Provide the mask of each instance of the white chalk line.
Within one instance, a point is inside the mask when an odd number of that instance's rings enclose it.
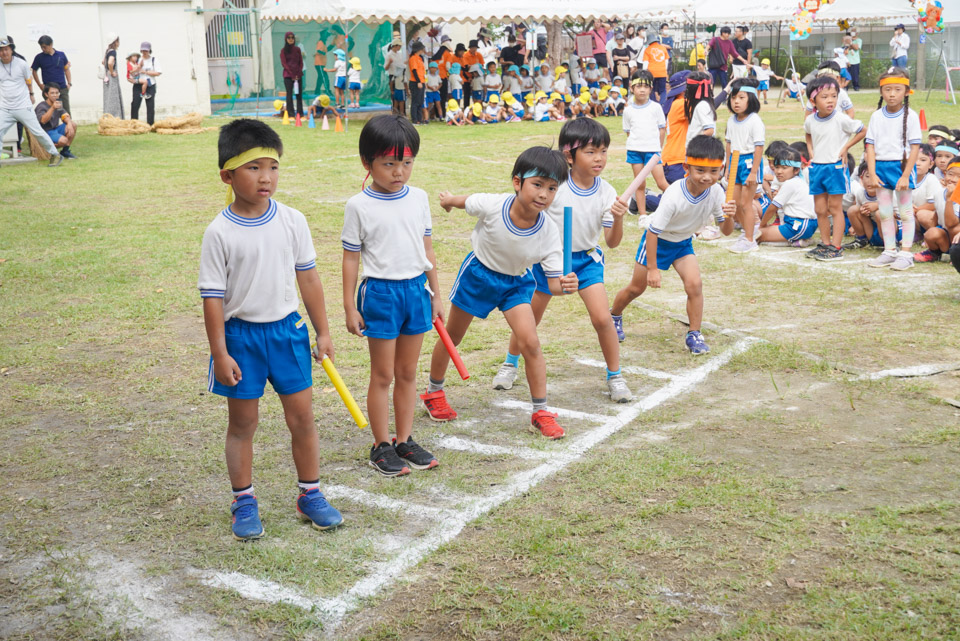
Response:
[[[331,485],[323,488],[323,493],[329,499],[346,500],[356,503],[381,509],[398,512],[414,516],[429,518],[436,518],[450,511],[443,508],[421,505],[379,494],[369,492],[362,490],[340,485]]]
[[[623,373],[646,376],[652,378],[664,380],[672,380],[677,376],[667,372],[636,366],[622,366],[621,370]],[[606,363],[600,360],[585,358],[576,359],[576,363],[587,366],[606,369]]]
[[[610,419],[610,416],[583,412],[550,406],[547,407],[549,411],[555,413],[562,418],[568,418],[602,423]],[[494,401],[494,405],[503,409],[522,410],[529,412],[533,412],[531,403],[510,399]]]
[[[511,456],[527,460],[541,460],[552,456],[553,452],[523,447],[512,447],[487,444],[454,436],[440,435],[430,441],[436,446],[445,449],[469,452],[484,455],[494,455]]]
[[[899,368],[893,368],[863,375],[854,380],[879,380],[885,378],[900,378],[921,377],[930,376],[942,373],[960,370],[960,363],[950,363],[946,364],[924,364]]]
[[[864,271],[855,271],[843,268],[844,262],[826,262],[809,259],[795,260],[757,251],[759,252],[748,252],[748,256],[758,259],[784,264],[822,270],[842,274],[849,277],[873,281],[911,279],[929,279],[936,278],[936,275],[928,272],[916,272],[912,273],[902,272],[892,272],[888,269]],[[911,283],[910,288],[916,285]]]
[[[236,590],[247,598],[271,601],[279,598],[319,614],[327,635],[339,628],[348,613],[356,609],[364,599],[374,596],[397,580],[407,571],[418,565],[425,556],[456,537],[468,524],[506,502],[525,493],[580,459],[591,449],[617,432],[644,413],[700,384],[712,373],[749,348],[757,339],[743,338],[729,349],[697,368],[677,377],[650,395],[626,407],[615,416],[608,417],[605,423],[574,439],[565,450],[553,453],[550,462],[517,473],[490,495],[479,497],[459,511],[452,511],[438,519],[437,525],[393,558],[378,565],[377,569],[337,597],[310,600],[284,588],[279,593],[274,582],[264,582],[234,573],[214,573],[207,578],[219,587]],[[231,582],[238,579],[237,588]]]

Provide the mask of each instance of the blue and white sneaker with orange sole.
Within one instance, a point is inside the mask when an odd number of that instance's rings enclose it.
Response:
[[[239,541],[247,541],[261,538],[264,534],[264,529],[259,517],[258,504],[254,494],[241,494],[235,498],[231,505],[232,523],[232,533],[234,538]]]

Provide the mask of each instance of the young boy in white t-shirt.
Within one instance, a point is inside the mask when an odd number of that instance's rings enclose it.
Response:
[[[666,120],[661,105],[650,98],[653,86],[653,76],[648,70],[637,70],[632,74],[630,84],[632,97],[623,109],[623,128],[627,135],[626,145],[627,153],[626,162],[631,166],[635,177],[652,157],[661,152],[666,132]],[[662,191],[667,189],[669,185],[665,178],[662,163],[659,158],[651,174]],[[646,214],[645,186],[641,185],[637,190],[635,197],[638,213],[642,216]]]

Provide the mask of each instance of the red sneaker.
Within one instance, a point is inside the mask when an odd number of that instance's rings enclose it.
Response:
[[[544,436],[550,439],[559,439],[565,437],[565,431],[556,421],[557,414],[549,412],[547,409],[536,411],[532,416],[531,421],[532,426]]]
[[[940,260],[942,252],[936,250],[926,249],[913,255],[915,262],[920,262],[924,263],[929,262],[936,262]]]
[[[457,418],[457,414],[450,406],[447,401],[443,389],[432,393],[425,393],[420,395],[420,398],[423,402],[431,419],[435,421],[443,422],[453,420]]]

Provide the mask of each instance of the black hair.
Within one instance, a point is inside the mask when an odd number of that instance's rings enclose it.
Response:
[[[218,140],[218,163],[221,170],[230,159],[254,148],[263,147],[276,150],[279,157],[283,154],[283,145],[280,137],[275,130],[265,123],[255,119],[239,118],[221,127]]]
[[[419,152],[420,137],[415,127],[403,116],[396,114],[382,114],[372,118],[365,123],[359,137],[359,154],[362,160],[371,163],[376,157],[383,156],[392,150],[394,159],[402,160],[404,156],[404,149],[408,148],[415,158]]]
[[[814,91],[820,92],[819,91],[826,87],[834,87],[836,90],[839,98],[840,85],[837,79],[830,75],[825,75],[814,78],[806,87],[805,91],[807,98],[813,101],[813,95]]]
[[[545,146],[535,146],[527,149],[519,155],[512,169],[511,177],[519,177],[522,185],[526,177],[540,176],[551,179],[556,180],[558,184],[562,184],[568,179],[569,171],[567,163],[563,155],[558,151]]]
[[[841,72],[840,66],[836,61],[832,60],[828,60],[821,63],[818,67],[818,71],[826,69],[829,69],[834,72],[839,76]]]
[[[729,95],[727,99],[727,107],[733,114],[732,99],[744,87],[751,87],[755,90],[758,88],[759,84],[755,78],[742,78],[732,81]],[[747,108],[744,115],[747,115],[759,112],[761,107],[759,98],[755,91],[748,94],[748,101]]]
[[[957,144],[949,140],[945,140],[937,146],[946,146],[951,148],[952,153],[956,154],[958,148]]]
[[[919,145],[919,153],[927,156],[931,158],[935,158],[935,153],[934,148],[930,145],[925,143]]]
[[[711,160],[725,160],[725,146],[717,137],[702,135],[697,135],[691,139],[686,148],[686,156],[694,158],[701,158]]]
[[[747,34],[749,31],[749,27],[745,25],[739,25],[735,28],[742,30],[740,31],[744,34]]]
[[[797,150],[790,146],[788,146],[778,151],[774,157],[773,164],[775,166],[789,166],[797,170],[798,175],[801,172],[802,168],[803,157]],[[795,167],[787,163],[800,163],[801,167]]]
[[[861,177],[868,172],[869,168],[867,162],[865,157],[857,168],[857,177]]]
[[[59,83],[55,82],[47,82],[44,86],[42,93],[43,97],[47,97],[49,89],[56,89],[59,91],[62,89]]]
[[[846,160],[847,164],[848,174],[852,174],[856,166],[856,162],[853,154],[848,152]]]
[[[611,140],[610,134],[606,127],[595,120],[587,118],[568,120],[562,127],[558,139],[558,143],[561,150],[569,150],[572,160],[576,157],[577,149],[589,145],[600,147],[609,147]]]
[[[725,27],[721,27],[720,32],[721,36],[723,34],[731,34],[731,28],[727,26],[723,26]]]
[[[789,146],[785,141],[781,140],[773,140],[767,147],[764,152],[764,156],[772,159],[778,151]]]
[[[960,129],[953,129],[952,131],[954,140],[953,141],[953,142],[958,143],[960,143]]]
[[[800,160],[810,161],[808,156],[809,152],[805,141],[795,141],[787,146],[797,152],[800,156]]]
[[[652,89],[654,79],[652,74],[649,70],[643,69],[638,69],[632,73],[630,77],[630,85],[631,93],[634,85],[633,81],[638,79],[641,80],[640,84],[651,87]]]
[[[667,23],[661,23],[660,27],[658,28],[661,30],[665,27],[669,27],[669,24]]]
[[[53,46],[53,39],[48,35],[42,35],[38,40],[38,44],[41,46]]]
[[[693,114],[695,109],[700,102],[705,100],[709,105],[715,121],[716,119],[716,114],[713,96],[712,95],[712,76],[705,72],[694,71],[687,77],[687,81],[700,81],[702,84],[695,85],[687,84],[684,93],[684,115],[688,123],[692,120]],[[697,96],[698,92],[702,92],[699,98]],[[709,81],[704,84],[703,81]]]
[[[903,158],[907,158],[909,149],[907,137],[907,128],[909,112],[909,86],[907,84],[902,107],[902,138]],[[881,81],[886,78],[905,78],[909,81],[909,75],[907,70],[897,67],[891,67],[879,76],[878,81]],[[877,109],[882,109],[884,101],[881,91],[881,96],[878,102]]]
[[[702,58],[698,58],[696,62],[698,63],[696,64],[701,64],[706,65],[706,60]]]

